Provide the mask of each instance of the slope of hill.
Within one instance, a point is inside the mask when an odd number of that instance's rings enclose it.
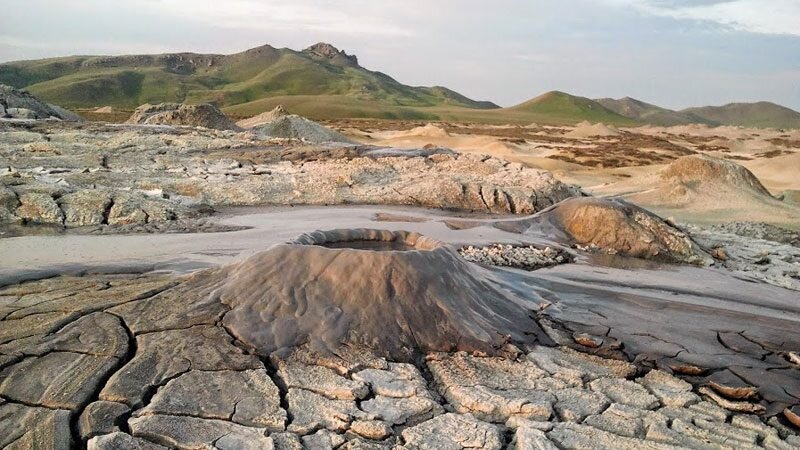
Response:
[[[639,124],[636,120],[619,114],[609,109],[597,102],[588,98],[575,96],[559,91],[551,91],[518,105],[505,109],[511,112],[532,114],[566,122],[576,123],[582,121],[599,122],[618,125],[634,125]]]
[[[0,64],[0,83],[26,88],[47,101],[73,108],[86,108],[105,106],[130,109],[144,103],[173,102],[201,103],[210,102],[222,107],[244,104],[273,97],[303,95],[345,97],[365,106],[380,106],[391,109],[443,106],[480,109],[499,108],[494,103],[475,101],[443,87],[414,87],[403,85],[387,75],[365,69],[359,65],[356,57],[345,53],[328,44],[320,43],[301,51],[279,49],[266,45],[231,55],[209,55],[189,53],[119,56],[79,56]],[[362,111],[370,118],[370,107]]]
[[[733,103],[722,106],[709,106],[684,109],[680,113],[689,116],[695,121],[705,121],[709,123],[723,125],[731,125],[751,127],[794,128],[800,128],[800,112],[769,102],[758,102],[756,103]]]
[[[688,115],[648,103],[629,97],[625,97],[620,99],[604,98],[594,100],[602,105],[612,111],[624,116],[650,124],[664,126],[684,125],[692,123],[697,123],[698,118],[694,118]]]

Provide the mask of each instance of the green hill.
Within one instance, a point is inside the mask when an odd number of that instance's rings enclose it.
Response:
[[[494,103],[475,101],[443,87],[414,87],[403,85],[385,74],[368,70],[360,66],[356,57],[340,51],[328,44],[320,43],[301,51],[274,48],[267,45],[231,55],[214,55],[187,53],[119,56],[79,56],[0,64],[0,83],[26,89],[49,102],[69,108],[91,108],[101,106],[130,109],[142,104],[167,101],[194,103],[210,102],[222,107],[247,104],[267,99],[298,95],[343,98],[356,105],[365,117],[374,117],[377,111],[386,116],[394,111],[400,116],[428,116],[409,109],[442,106],[476,109],[499,108]]]
[[[686,125],[684,124],[696,123],[698,119],[685,114],[651,104],[629,97],[618,99],[605,98],[594,100],[605,107],[621,115],[650,124],[663,126]]]
[[[549,118],[554,121],[560,121],[566,123],[574,123],[582,121],[599,122],[617,125],[636,125],[640,123],[634,119],[623,116],[605,107],[596,101],[583,97],[574,96],[560,91],[551,91],[526,102],[506,109],[511,112],[528,114],[533,118],[537,117]]]
[[[723,125],[730,125],[752,127],[791,128],[800,128],[800,112],[769,102],[757,102],[755,103],[733,103],[722,106],[710,106],[685,109],[679,112],[686,115],[697,121],[705,121],[710,124]]]

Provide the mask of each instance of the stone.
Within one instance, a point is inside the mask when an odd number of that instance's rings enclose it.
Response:
[[[137,412],[137,416],[158,414],[169,415],[184,415],[202,418],[226,420],[242,425],[267,429],[269,431],[283,431],[287,413],[281,409],[279,391],[264,369],[237,371],[191,371],[170,381],[158,391],[145,408]]]
[[[279,366],[284,363],[296,362],[309,365],[316,365],[328,368],[343,376],[348,376],[365,369],[389,370],[389,365],[384,358],[376,356],[374,350],[362,345],[343,343],[337,349],[335,354],[315,350],[306,344],[293,348],[288,356],[281,356],[271,353],[270,358],[274,366]]]
[[[95,437],[87,441],[87,450],[168,450],[168,447],[161,446],[144,440],[136,438],[121,432],[116,432]]]
[[[615,410],[609,411],[611,407],[601,414],[588,416],[582,423],[596,428],[602,430],[622,436],[631,437],[640,437],[645,429],[642,419],[635,417],[631,417],[627,414],[617,414]]]
[[[758,432],[733,426],[726,423],[721,423],[713,421],[698,419],[691,424],[686,423],[677,419],[672,423],[672,428],[680,432],[683,425],[689,428],[684,434],[689,434],[702,439],[704,438],[716,441],[723,444],[729,444],[737,441],[743,446],[756,446],[759,436]]]
[[[496,426],[482,422],[469,415],[448,413],[439,416],[415,426],[403,430],[402,435],[405,441],[405,447],[410,450],[456,450],[469,449],[498,450],[502,448],[502,438],[499,430]]]
[[[32,336],[50,333],[55,331],[78,317],[76,313],[58,312],[51,313],[33,314],[14,320],[3,320],[0,330],[0,343],[4,343]]]
[[[84,441],[103,434],[109,434],[120,431],[119,424],[121,419],[130,412],[130,408],[123,404],[114,402],[100,401],[96,401],[88,405],[82,412],[78,421],[78,430],[81,437]]]
[[[257,357],[245,354],[231,343],[232,339],[225,331],[218,327],[197,326],[186,329],[155,332],[136,336],[137,353],[126,365],[112,375],[100,394],[100,399],[124,403],[134,408],[141,407],[146,392],[154,387],[160,386],[175,377],[191,370],[233,370],[264,369],[263,365]]]
[[[603,394],[576,388],[570,388],[553,392],[557,398],[557,402],[553,407],[562,421],[566,421],[579,422],[588,416],[601,413],[604,409],[610,405],[609,401]]]
[[[129,424],[133,437],[139,437],[169,447],[181,449],[214,448],[221,450],[272,450],[274,447],[272,439],[266,436],[266,429],[247,427],[227,421],[206,419],[184,416],[155,415],[130,418]]]
[[[444,396],[457,412],[464,413],[470,413],[482,420],[501,423],[516,416],[534,420],[548,420],[553,414],[553,404],[556,400],[554,396],[548,392],[532,390],[510,389],[491,389],[484,386],[454,386],[444,391]]]
[[[599,378],[589,383],[590,389],[603,394],[613,402],[619,403],[641,409],[653,409],[661,405],[659,400],[640,385],[628,380],[620,378]]]
[[[675,406],[680,407],[699,402],[700,398],[692,392],[692,386],[687,382],[660,370],[652,370],[642,377],[635,381],[644,386],[665,406]]]
[[[382,396],[375,396],[377,397],[361,402],[360,408],[371,417],[382,420],[394,425],[412,425],[428,419],[443,412],[441,406],[436,402],[431,399],[417,396],[406,398],[397,398]]]
[[[586,347],[591,348],[598,348],[602,346],[604,341],[603,337],[595,336],[585,333],[576,333],[572,335],[575,342]]]
[[[398,450],[402,448],[401,446],[393,445],[389,442],[380,442],[370,441],[359,438],[355,438],[346,442],[338,449],[345,450]]]
[[[290,363],[288,364],[280,364],[277,371],[278,375],[287,389],[296,388],[305,389],[332,398],[346,400],[355,400],[365,398],[370,391],[366,384],[360,381],[350,380],[339,375],[331,369],[321,366]]]
[[[512,416],[505,424],[506,427],[510,429],[516,429],[520,427],[524,427],[533,428],[542,431],[550,431],[555,423],[547,421],[536,421],[524,418],[517,416]]]
[[[367,369],[354,373],[352,377],[354,380],[362,382],[368,385],[371,391],[375,394],[389,397],[402,398],[420,395],[423,396],[429,396],[427,389],[426,382],[417,368],[410,364],[402,363],[389,363],[389,370],[373,369]]]
[[[514,435],[514,438],[510,448],[517,450],[558,450],[558,448],[549,440],[544,432],[535,428],[523,426],[517,429]]]
[[[106,222],[106,216],[111,205],[112,201],[111,197],[108,193],[97,190],[83,190],[76,192],[67,194],[59,198],[58,202],[64,215],[64,225],[71,227],[76,227],[96,225],[100,225]]]
[[[350,431],[365,438],[373,440],[382,440],[392,435],[392,428],[385,422],[377,420],[357,420],[352,423],[350,427]]]
[[[704,386],[698,389],[698,392],[720,406],[731,411],[758,414],[764,413],[766,409],[763,405],[756,403],[752,403],[745,401],[733,401],[722,397],[712,390]]]
[[[370,419],[371,417],[357,408],[355,402],[351,400],[334,400],[304,389],[289,389],[286,396],[288,404],[288,413],[292,419],[291,423],[287,426],[287,431],[300,434],[307,434],[321,428],[325,428],[337,432],[343,432],[347,430],[353,420],[362,419]]]
[[[671,419],[679,418],[687,422],[692,422],[697,419],[701,419],[722,422],[726,421],[729,415],[728,411],[713,403],[706,401],[702,401],[695,404],[692,404],[686,407],[663,407],[658,410],[659,413],[663,414]]]
[[[716,392],[732,400],[749,400],[755,398],[758,394],[758,388],[747,383],[729,370],[724,370],[714,373],[708,377],[708,385]],[[734,333],[735,336],[740,336]]]
[[[65,410],[53,410],[35,407],[30,407],[12,403],[6,403],[0,399],[0,431],[0,447],[7,449],[18,449],[67,450],[71,448],[72,440],[70,428],[70,412]]]
[[[64,217],[63,213],[56,202],[49,194],[31,192],[23,194],[19,197],[20,205],[15,211],[15,215],[30,223],[63,225]]]
[[[639,450],[643,449],[658,450],[678,450],[670,445],[647,441],[641,439],[622,436],[589,426],[566,422],[556,424],[552,431],[548,432],[547,436],[558,448],[567,449],[620,450]]]
[[[428,366],[437,384],[445,388],[453,386],[471,386],[480,385],[490,388],[513,389],[536,389],[538,385],[538,380],[548,374],[532,362],[524,360],[520,362],[513,361],[503,358],[475,357],[462,352],[442,356],[428,361]]]
[[[331,450],[340,446],[345,442],[345,437],[327,430],[320,430],[313,434],[301,437],[302,443],[304,448],[308,450]]]
[[[783,413],[784,417],[797,428],[800,429],[800,406],[794,405],[795,406],[784,408]]]
[[[0,394],[9,399],[32,405],[39,405],[49,408],[74,410],[86,404],[100,386],[103,379],[118,366],[119,362],[116,358],[103,357],[69,352],[52,352],[39,357],[28,357],[0,371]]]
[[[554,377],[561,378],[577,384],[581,380],[588,381],[602,377],[610,377],[627,378],[636,374],[637,370],[635,366],[627,362],[616,360],[604,359],[597,356],[584,354],[567,348],[554,348],[539,346],[526,356],[531,361]]]
[[[276,450],[304,450],[303,444],[301,442],[300,438],[294,433],[283,432],[281,433],[271,433],[270,437],[273,441],[274,446]]]
[[[118,318],[111,314],[99,312],[84,316],[65,326],[56,333],[37,335],[19,339],[6,344],[0,345],[0,353],[41,356],[53,351],[64,352],[81,353],[96,356],[107,356],[121,359],[126,356],[129,348],[129,339],[125,329]]]

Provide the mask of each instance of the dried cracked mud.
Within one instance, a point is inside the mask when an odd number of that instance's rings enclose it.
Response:
[[[631,204],[590,199],[546,173],[495,159],[434,149],[404,151],[354,146],[306,146],[293,142],[266,142],[244,133],[165,127],[26,123],[3,124],[0,159],[9,168],[2,178],[0,216],[9,236],[47,226],[44,232],[115,233],[209,231],[209,239],[222,239],[227,225],[208,218],[215,208],[232,205],[381,203],[496,213],[537,214],[523,219],[441,220],[432,216],[379,213],[367,224],[354,217],[343,230],[305,233],[257,252],[185,275],[164,271],[82,270],[56,276],[5,277],[0,296],[0,447],[14,449],[335,449],[537,449],[800,448],[800,368],[797,291],[755,281],[732,250],[728,269],[691,266],[721,256],[706,242],[723,237],[731,250],[735,235],[708,229],[689,233]],[[304,231],[335,225],[334,215],[309,216]],[[275,211],[270,219],[292,230],[293,214]],[[399,227],[457,236],[452,244]],[[499,235],[515,245],[484,245]],[[781,287],[787,277],[763,278]],[[789,253],[792,242],[775,245]],[[393,232],[373,229],[391,223]]]
[[[426,316],[408,316],[414,323],[401,324],[413,341],[397,336],[397,342],[414,347],[417,353],[399,352],[405,359],[387,358],[373,338],[389,335],[377,314],[373,325],[360,318],[338,329],[342,344],[333,348],[282,340],[279,332],[254,341],[252,330],[269,329],[263,318],[304,315],[297,306],[313,307],[319,293],[337,294],[323,277],[341,275],[340,270],[308,274],[302,292],[267,289],[258,297],[225,290],[226,281],[243,280],[240,265],[182,276],[149,274],[63,276],[8,286],[1,290],[2,316],[0,330],[0,426],[6,432],[0,443],[6,448],[176,449],[303,448],[407,448],[411,449],[590,448],[798,448],[800,440],[792,423],[797,406],[768,400],[772,393],[743,381],[747,375],[764,376],[741,367],[706,369],[707,382],[698,381],[703,369],[687,363],[654,367],[644,359],[625,357],[631,351],[609,333],[597,334],[569,330],[570,323],[530,312],[529,331],[543,330],[540,340],[509,337],[504,344],[472,350],[468,340],[447,351],[431,351],[435,343],[414,335],[415,326],[428,324]],[[719,342],[742,356],[762,355],[766,363],[795,375],[799,368],[743,333],[718,334]],[[301,238],[294,245],[331,255],[343,252],[389,254],[426,253],[418,250],[364,250],[308,245],[341,240],[342,232]],[[239,315],[231,297],[264,309]],[[324,333],[338,328],[312,314]],[[265,255],[258,255],[242,263],[243,268],[264,262]],[[359,302],[364,295],[352,295],[338,310],[347,312],[347,301]],[[268,271],[256,274],[269,284],[276,281]],[[460,319],[445,315],[437,319],[446,330],[448,321]],[[437,248],[435,242],[410,242],[426,248]],[[438,301],[449,295],[439,292],[427,298]],[[397,239],[392,232],[372,240]],[[286,256],[280,247],[264,253]],[[404,307],[403,291],[394,294]],[[502,319],[502,308],[490,307]],[[493,303],[509,301],[500,295]],[[309,305],[289,304],[302,299]]]

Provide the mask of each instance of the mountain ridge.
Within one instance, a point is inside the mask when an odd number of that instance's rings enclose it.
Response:
[[[474,100],[454,91],[441,87],[418,87],[408,86],[383,73],[366,69],[359,65],[357,57],[346,53],[329,44],[319,43],[300,51],[264,45],[229,55],[182,52],[147,55],[95,56],[76,56],[12,62],[0,64],[0,83],[26,89],[47,100],[71,108],[90,108],[100,106],[132,108],[144,103],[155,103],[165,101],[195,103],[209,102],[221,107],[232,106],[270,97],[285,95],[342,95],[395,108],[451,105],[465,108],[484,109],[500,108],[495,103]]]
[[[131,110],[144,103],[183,102],[192,104],[212,103],[236,118],[250,117],[282,104],[293,112],[317,119],[368,118],[421,120],[459,120],[490,123],[531,123],[571,124],[588,121],[624,126],[649,124],[664,126],[692,124],[792,128],[800,128],[800,112],[769,102],[735,103],[719,106],[702,106],[675,111],[630,97],[592,99],[557,91],[550,91],[514,106],[502,108],[490,101],[477,101],[444,86],[408,86],[386,74],[361,67],[357,57],[323,41],[298,51],[266,44],[233,54],[210,54],[187,52],[140,55],[101,56],[72,56],[0,63],[0,83],[27,90],[48,102],[75,109],[88,109],[108,106],[121,110]]]

